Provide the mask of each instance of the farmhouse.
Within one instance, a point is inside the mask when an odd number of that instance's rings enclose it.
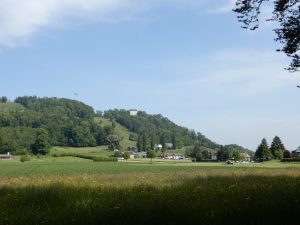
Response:
[[[154,144],[154,149],[157,150],[162,150],[162,147],[164,147],[160,144],[156,144],[155,146]]]
[[[135,158],[146,158],[147,157],[147,153],[145,152],[136,152],[135,154]]]
[[[132,147],[128,147],[127,150],[129,152],[138,152],[138,149],[134,146]]]
[[[245,153],[240,153],[241,160],[246,162],[250,162],[251,160],[251,158],[249,154]]]
[[[9,151],[7,154],[0,154],[0,160],[8,160],[12,159],[12,157]]]
[[[164,154],[163,157],[163,159],[167,159],[168,161],[168,159],[173,160],[183,160],[184,158],[184,156],[179,154]]]
[[[173,149],[173,143],[166,143],[165,146],[167,149]]]
[[[214,150],[213,149],[210,153],[211,158],[210,156],[211,160],[217,160],[217,156],[218,152],[219,151]]]

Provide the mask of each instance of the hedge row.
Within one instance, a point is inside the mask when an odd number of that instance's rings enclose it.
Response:
[[[72,153],[56,153],[52,154],[52,157],[76,157],[86,159],[93,160],[95,162],[117,162],[118,160],[117,158],[113,157],[109,158],[96,156],[91,156],[78,154]]]
[[[300,158],[299,157],[297,158],[284,158],[280,161],[283,162],[300,162]]]

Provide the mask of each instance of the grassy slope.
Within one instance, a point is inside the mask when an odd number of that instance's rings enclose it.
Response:
[[[13,103],[7,102],[9,103],[0,103],[0,112],[10,113],[11,112],[18,110],[18,111],[23,110],[25,110],[25,106],[24,108],[21,104],[17,103]]]
[[[52,154],[59,154],[63,153],[68,154],[77,154],[89,156],[108,157],[112,155],[112,152],[107,150],[105,146],[93,147],[75,148],[77,147],[57,147],[59,146],[51,148],[50,152],[50,156]]]
[[[127,150],[128,147],[132,147],[136,146],[136,142],[134,141],[130,141],[129,138],[130,132],[124,127],[118,123],[116,121],[116,126],[114,130],[114,133],[119,136],[120,140],[121,140],[120,143],[123,150]],[[96,117],[95,120],[97,122],[103,126],[110,125],[111,127],[112,123],[108,120],[109,119],[103,118]]]

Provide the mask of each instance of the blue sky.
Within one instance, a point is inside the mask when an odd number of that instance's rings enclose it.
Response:
[[[285,56],[275,51],[280,45],[274,42],[273,24],[269,24],[262,20],[260,30],[253,32],[243,30],[230,9],[235,5],[233,0],[80,0],[0,0],[0,95],[8,96],[12,100],[18,96],[28,95],[65,97],[80,100],[99,110],[115,108],[137,108],[152,114],[161,113],[180,125],[199,131],[211,139],[221,144],[235,143],[255,150],[264,136],[270,142],[275,135],[279,135],[288,149],[292,150],[300,145],[299,132],[300,123],[299,112],[300,90],[296,88],[300,80],[299,73],[289,73],[283,69],[289,62]],[[265,15],[270,15],[270,8],[264,7]]]

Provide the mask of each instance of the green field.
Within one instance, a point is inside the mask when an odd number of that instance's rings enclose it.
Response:
[[[95,162],[91,160],[74,157],[47,157],[32,157],[30,161],[21,163],[17,157],[9,161],[0,161],[0,224],[60,224],[84,224],[137,225],[144,224],[148,225],[157,224],[171,225],[194,224],[220,225],[229,224],[286,224],[297,224],[298,214],[300,207],[300,163],[282,163],[275,161],[264,163],[259,163],[227,165],[223,163],[193,163],[185,161],[168,161],[157,159],[151,164],[149,158],[136,161],[108,162]],[[81,153],[108,157],[111,153],[101,148],[85,148]],[[60,148],[51,149],[51,153],[76,153],[79,149],[73,148]]]
[[[152,165],[150,159],[141,159],[116,162],[94,162],[91,160],[74,157],[53,157],[47,156],[45,157],[31,157],[30,161],[23,163],[19,162],[19,157],[16,157],[12,160],[6,161],[4,160],[0,161],[0,176],[5,177],[35,176],[50,175],[68,176],[81,175],[110,174],[129,173],[157,173],[158,175],[162,172],[170,173],[187,172],[194,172],[203,173],[212,172],[217,175],[220,173],[237,171],[249,174],[254,173],[266,174],[267,175],[279,173],[282,174],[300,173],[300,163],[282,163],[278,161],[275,161],[263,163],[238,163],[234,165],[228,165],[224,163],[193,163],[187,160],[183,161],[170,160],[154,159]],[[111,152],[97,147],[98,148],[85,148],[85,150],[80,152],[80,154],[85,155],[108,157],[112,154]],[[64,148],[60,147],[51,149],[51,153],[77,153],[78,149],[74,148]]]
[[[78,154],[88,156],[94,156],[105,157],[109,157],[114,153],[110,151],[108,151],[106,146],[101,146],[99,147],[87,147],[83,148],[67,147],[55,147],[51,148],[50,152],[50,156],[52,154],[60,154],[62,153],[67,154]]]

